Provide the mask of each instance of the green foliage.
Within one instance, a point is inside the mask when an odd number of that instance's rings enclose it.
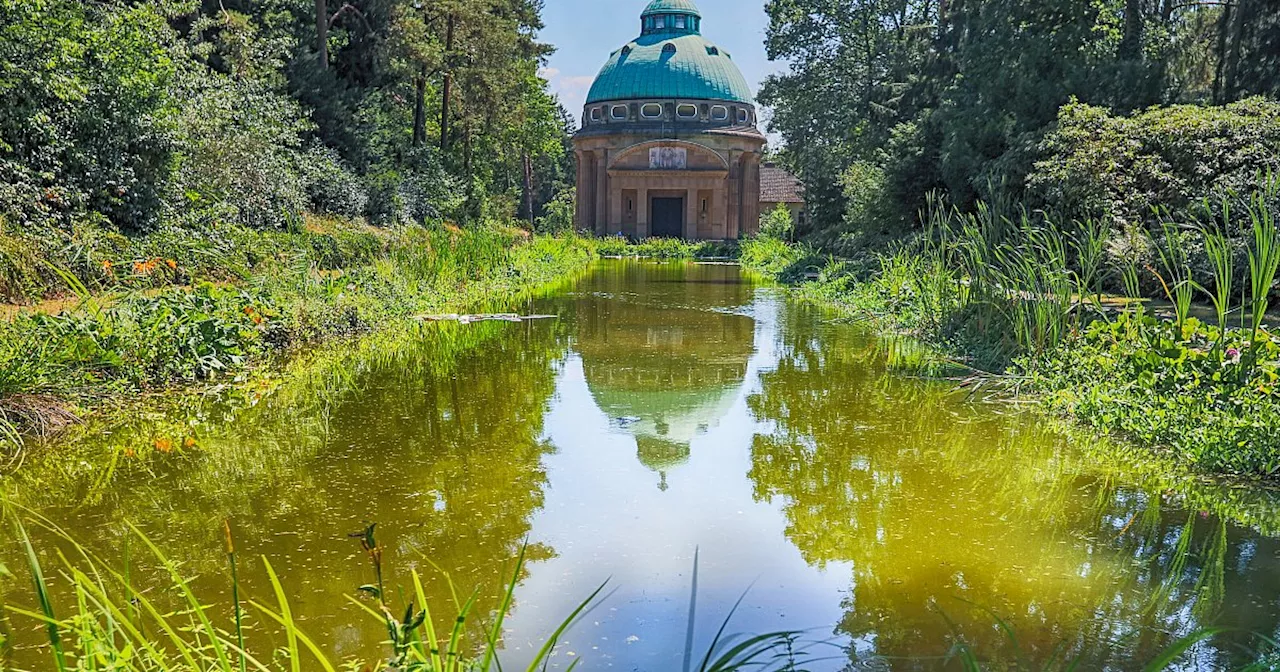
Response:
[[[767,3],[769,57],[789,63],[789,71],[766,79],[759,96],[774,111],[770,127],[787,141],[779,155],[805,182],[813,216],[803,238],[839,253],[882,236],[894,240],[908,233],[932,192],[944,192],[966,212],[980,200],[1026,202],[1031,207],[1049,206],[1068,218],[1111,217],[1137,223],[1149,217],[1153,206],[1165,207],[1178,217],[1223,187],[1244,191],[1258,169],[1275,164],[1275,104],[1247,96],[1280,92],[1273,72],[1276,23],[1264,0],[1250,0],[1229,6],[1145,3],[1134,0],[1056,0],[1032,3],[973,0],[943,5],[926,1],[772,0]]]
[[[1022,361],[1019,366],[1030,374],[1033,387],[1043,392],[1050,408],[1067,413],[1092,426],[1120,433],[1144,445],[1168,449],[1180,460],[1205,471],[1267,476],[1280,475],[1280,339],[1269,335],[1250,344],[1248,333],[1232,332],[1225,334],[1192,318],[1179,330],[1174,324],[1127,313],[1113,322],[1097,321],[1065,347]],[[1258,367],[1251,367],[1246,352],[1255,348]],[[1226,350],[1216,347],[1225,338]]]
[[[33,396],[76,401],[221,378],[269,354],[336,335],[356,333],[422,312],[443,312],[489,303],[553,281],[586,264],[592,249],[578,238],[539,238],[524,242],[510,231],[484,227],[459,233],[411,228],[385,238],[371,237],[362,226],[314,222],[301,234],[241,232],[243,249],[272,250],[251,266],[247,283],[230,285],[202,282],[193,288],[173,287],[154,292],[128,288],[104,297],[91,297],[59,314],[25,313],[0,324],[0,411],[17,399]],[[151,260],[134,269],[140,280],[167,267]]]
[[[1197,278],[1185,251],[1199,243],[1217,252],[1219,275],[1232,276],[1230,263],[1222,256],[1223,237],[1214,226],[1188,233],[1169,226],[1142,244],[1158,251],[1159,264],[1145,269],[1166,291],[1173,308],[1173,320],[1158,318],[1139,306],[1116,314],[1102,304],[1098,281],[1104,228],[1097,221],[1078,224],[1072,235],[1061,232],[1062,227],[1024,213],[1013,219],[980,204],[975,215],[934,207],[926,216],[930,228],[918,243],[881,256],[872,269],[833,260],[802,291],[808,297],[836,305],[892,330],[912,333],[975,366],[1011,375],[1022,389],[1042,395],[1048,407],[1094,427],[1122,435],[1143,446],[1168,452],[1179,462],[1207,472],[1273,477],[1280,475],[1280,338],[1263,328],[1266,302],[1275,281],[1280,235],[1276,231],[1268,181],[1254,194],[1248,211],[1255,230],[1246,251],[1252,271],[1245,296],[1231,296],[1229,280]],[[1212,281],[1221,289],[1218,325],[1206,325],[1190,314],[1193,291]],[[743,251],[754,266],[772,269],[792,267],[797,253],[763,247]],[[1226,315],[1235,310],[1255,317],[1241,328],[1231,328]],[[1136,292],[1138,268],[1131,267],[1127,284]]]
[[[739,261],[746,268],[758,273],[774,277],[783,276],[787,271],[800,263],[807,255],[806,249],[801,246],[788,244],[784,239],[762,236],[745,240],[739,243],[740,250]]]
[[[6,113],[0,117],[0,210],[13,214],[18,222],[64,221],[74,213],[95,211],[121,226],[144,224],[157,218],[172,157],[172,100],[165,94],[177,70],[166,49],[172,38],[164,17],[151,2],[125,8],[60,0],[37,2],[5,0],[0,3],[0,95],[6,102]]]
[[[759,233],[760,237],[783,241],[790,240],[794,230],[794,222],[790,210],[786,204],[779,203],[773,210],[765,214],[760,224]]]
[[[521,0],[462,0],[438,7],[402,0],[386,0],[375,7],[285,1],[216,3],[176,0],[154,3],[3,0],[0,4],[0,94],[12,102],[0,123],[0,214],[37,237],[59,237],[87,224],[132,234],[167,227],[200,227],[213,222],[276,230],[300,227],[304,211],[365,218],[379,224],[419,224],[431,217],[473,222],[510,219],[519,210],[532,223],[572,173],[565,113],[536,71],[547,48],[535,41],[541,7]],[[324,61],[315,58],[317,8],[330,25]],[[39,285],[40,279],[5,277],[6,284]],[[459,57],[469,53],[486,53],[481,60]],[[10,256],[0,244],[0,264]]]
[[[1040,144],[1041,159],[1027,179],[1029,197],[1035,205],[1072,217],[1108,218],[1117,226],[1148,223],[1157,208],[1177,213],[1188,212],[1210,199],[1215,206],[1224,194],[1247,193],[1257,184],[1258,171],[1280,166],[1280,103],[1255,98],[1223,107],[1178,106],[1152,109],[1129,117],[1116,116],[1099,107],[1074,102],[1064,107],[1054,128]]]
[[[535,229],[538,233],[555,235],[573,231],[576,205],[576,190],[572,188],[567,188],[558,192],[552,200],[545,205],[545,214],[537,219]]]

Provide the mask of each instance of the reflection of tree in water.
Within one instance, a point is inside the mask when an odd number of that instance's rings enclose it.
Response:
[[[1279,543],[1219,521],[1162,507],[1162,492],[1122,485],[1089,465],[1061,438],[1030,418],[968,408],[947,387],[884,375],[880,346],[846,328],[824,327],[793,306],[787,312],[777,368],[762,375],[762,390],[748,401],[758,419],[775,423],[776,432],[754,438],[751,474],[758,500],[780,500],[788,520],[787,534],[811,565],[850,561],[854,580],[838,630],[855,638],[863,654],[910,658],[945,655],[957,632],[983,655],[1013,659],[1013,648],[988,609],[1010,621],[1026,654],[1045,661],[1061,643],[1091,670],[1110,664],[1126,669],[1198,626],[1227,623],[1270,634],[1280,620],[1280,606],[1263,596],[1280,592]],[[1250,639],[1239,633],[1220,636],[1202,657],[1212,668],[1240,654],[1232,645]],[[895,667],[935,668],[937,660],[895,661]],[[956,625],[953,633],[940,611]]]
[[[243,557],[269,556],[294,599],[294,609],[316,640],[334,643],[338,657],[379,655],[385,631],[379,623],[344,605],[343,596],[371,579],[367,561],[347,535],[376,520],[389,569],[388,584],[409,587],[409,567],[420,570],[444,631],[452,627],[450,590],[427,559],[449,572],[464,595],[479,588],[478,613],[488,613],[499,601],[505,573],[530,529],[532,513],[542,505],[546,476],[540,460],[551,448],[541,440],[543,416],[555,386],[556,362],[564,353],[563,325],[545,322],[534,324],[433,325],[422,335],[401,335],[358,358],[342,357],[343,374],[323,393],[325,404],[314,406],[316,379],[299,378],[300,389],[282,389],[227,419],[199,426],[202,447],[185,458],[154,463],[154,473],[130,468],[114,473],[112,485],[79,511],[55,510],[50,501],[85,484],[69,481],[46,493],[30,492],[23,496],[70,529],[85,531],[86,541],[109,559],[116,559],[122,518],[136,522],[191,572],[203,574],[195,583],[203,600],[225,600],[224,558],[217,535],[222,518],[231,518]],[[267,587],[264,578],[249,561],[243,573],[251,590]],[[549,558],[552,548],[531,548],[530,559]],[[120,432],[147,435],[147,428]]]
[[[587,383],[599,408],[607,415],[615,428],[636,437],[638,461],[660,475],[659,489],[667,489],[667,472],[688,461],[692,439],[722,418],[736,397],[746,374],[747,363],[754,350],[754,319],[730,311],[743,307],[751,298],[750,286],[740,279],[737,269],[723,266],[618,264],[603,268],[582,285],[574,307],[577,318],[577,348],[581,355]]]

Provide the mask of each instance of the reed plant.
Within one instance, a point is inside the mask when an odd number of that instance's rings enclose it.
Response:
[[[1165,295],[1174,307],[1175,315],[1175,327],[1178,333],[1182,332],[1190,311],[1195,285],[1182,235],[1175,224],[1169,221],[1165,215],[1160,216],[1161,244],[1157,246],[1159,261],[1162,269],[1150,269],[1160,283]]]
[[[1211,226],[1201,228],[1206,254],[1209,261],[1213,279],[1212,289],[1208,289],[1201,285],[1197,285],[1208,297],[1212,303],[1216,314],[1216,323],[1219,329],[1218,351],[1224,351],[1228,327],[1228,317],[1234,302],[1235,256],[1233,247],[1225,232],[1225,227]],[[1231,203],[1229,199],[1222,199],[1222,221],[1230,224]]]
[[[1270,297],[1280,266],[1280,233],[1277,229],[1276,214],[1269,205],[1280,191],[1280,176],[1268,175],[1263,189],[1253,194],[1248,209],[1249,219],[1252,225],[1252,244],[1248,250],[1250,277],[1249,309],[1251,317],[1250,327],[1251,359],[1256,363],[1260,332],[1270,305]]]

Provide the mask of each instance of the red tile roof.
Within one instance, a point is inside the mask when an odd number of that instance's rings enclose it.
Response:
[[[760,170],[761,187],[760,198],[761,203],[804,203],[804,187],[796,177],[783,168],[770,165],[763,165]]]

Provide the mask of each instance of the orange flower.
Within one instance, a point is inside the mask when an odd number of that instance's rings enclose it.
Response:
[[[104,260],[101,265],[104,271],[111,272],[113,268],[112,262],[108,260]]]
[[[124,452],[124,456],[131,459],[137,456],[136,450],[133,448],[125,448]]]
[[[195,448],[197,444],[195,439],[192,437],[187,437],[184,439],[183,446],[184,448],[189,449]]]
[[[166,263],[171,270],[176,270],[177,266],[177,262],[171,259],[166,261]]]
[[[134,273],[139,275],[144,274],[145,270],[145,265],[141,262],[134,262],[133,267]]]
[[[251,316],[255,313],[255,309],[251,306],[246,306],[243,310],[243,312],[247,315]]]
[[[157,451],[166,454],[171,453],[173,449],[173,445],[172,441],[166,438],[155,439],[154,445]]]
[[[261,325],[264,321],[262,317],[258,315],[255,315],[251,318],[255,325]]]

